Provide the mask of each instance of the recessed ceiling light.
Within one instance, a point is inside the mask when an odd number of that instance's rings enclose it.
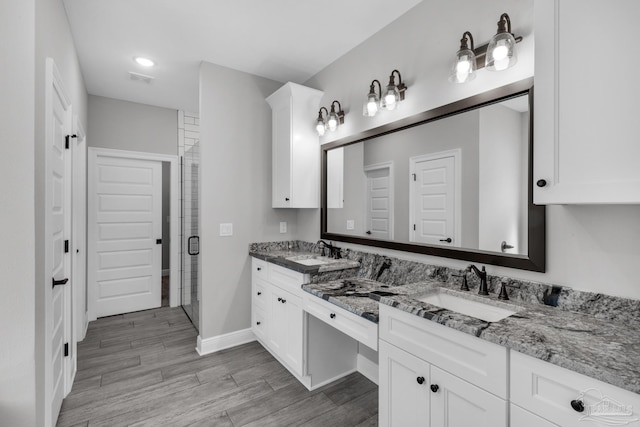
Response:
[[[146,67],[151,67],[155,65],[155,62],[147,58],[141,57],[135,57],[134,60],[140,65]]]

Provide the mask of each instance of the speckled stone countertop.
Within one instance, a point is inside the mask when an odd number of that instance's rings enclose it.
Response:
[[[263,247],[258,246],[255,244],[250,247],[249,254],[250,256],[305,274],[312,274],[332,272],[355,269],[360,267],[360,263],[356,261],[347,259],[330,259],[330,264],[314,265],[305,265],[286,259],[293,257],[319,257],[319,254],[308,249],[289,244],[285,247],[270,245]]]
[[[390,286],[367,279],[353,278],[314,284],[302,285],[303,290],[374,322],[378,321],[379,303],[385,304],[426,319],[506,347],[636,393],[640,393],[640,322],[627,320],[623,323],[601,319],[588,315],[559,309],[540,304],[532,304],[521,301],[505,303],[519,310],[511,316],[497,322],[487,322],[438,307],[415,299],[439,287],[446,287],[449,292],[460,293],[451,286],[435,280],[430,280],[399,286]],[[504,306],[504,302],[496,300],[496,294],[481,298],[472,291],[464,292],[469,299],[482,299],[485,303]],[[381,290],[383,295],[375,294]]]

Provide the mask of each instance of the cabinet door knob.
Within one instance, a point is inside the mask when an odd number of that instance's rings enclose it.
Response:
[[[257,294],[259,297],[262,293],[263,292],[257,292]]]
[[[283,304],[286,303],[286,299],[280,299]]]
[[[261,271],[263,269],[261,267],[257,267],[257,271]]]
[[[282,302],[282,298],[278,297],[278,301],[281,302]]]
[[[436,384],[432,384],[430,387],[431,391],[434,393],[435,393],[439,390],[439,386]]]
[[[255,325],[259,325],[262,323],[259,321],[255,323],[257,324]]]
[[[572,408],[576,411],[579,412],[583,412],[585,408],[583,403],[582,400],[572,400],[571,403]]]
[[[334,319],[336,316],[336,314],[335,313],[331,313],[330,316],[330,318]]]
[[[285,199],[285,201],[289,201],[290,200],[287,196]]]
[[[539,187],[545,187],[547,185],[547,181],[543,179],[541,179],[537,181],[536,184]]]
[[[416,379],[418,383],[418,384],[422,385],[425,381],[425,378],[421,376],[420,376]]]

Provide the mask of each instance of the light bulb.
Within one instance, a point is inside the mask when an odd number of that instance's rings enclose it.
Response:
[[[338,120],[335,114],[334,115],[330,115],[330,116],[328,120],[327,127],[328,127],[330,131],[334,131],[337,129],[338,125]]]
[[[135,57],[134,59],[136,63],[137,63],[142,66],[147,67],[151,67],[155,65],[154,61],[151,60],[147,58],[141,57]]]
[[[366,108],[367,110],[368,116],[375,116],[378,110],[378,104],[375,99],[370,98],[366,104]]]
[[[493,50],[492,56],[493,55],[494,60],[498,61],[502,61],[503,60],[507,57],[508,51],[507,45],[506,47],[503,41]]]
[[[316,130],[319,136],[323,136],[325,133],[326,128],[324,123],[320,121],[319,120],[316,126]]]
[[[385,96],[385,102],[386,108],[387,110],[391,110],[395,109],[396,105],[396,97],[394,93],[392,92],[388,92]]]

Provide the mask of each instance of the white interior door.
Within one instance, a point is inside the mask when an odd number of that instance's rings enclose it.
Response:
[[[365,232],[368,236],[376,239],[389,240],[393,240],[393,202],[392,167],[389,163],[384,165],[374,165],[365,167],[366,181],[366,216],[365,220],[366,228]]]
[[[51,374],[46,382],[47,386],[46,395],[51,398],[51,423],[55,425],[63,399],[70,389],[70,384],[73,379],[68,377],[71,368],[66,350],[71,337],[70,267],[69,245],[70,223],[70,167],[69,150],[65,148],[70,129],[71,115],[71,107],[63,90],[60,78],[51,58],[47,62],[47,73],[46,130],[45,140],[47,145],[46,155],[47,185],[46,203],[47,209],[46,263],[51,266],[51,282],[45,285],[51,287],[50,300],[47,301],[47,324],[46,328],[51,344],[49,348],[50,354],[45,356],[51,363]]]
[[[89,289],[90,319],[105,316],[159,307],[161,303],[162,171],[162,165],[160,161],[106,155],[107,149],[100,152],[91,151],[89,167],[90,184],[89,193]]]
[[[456,199],[459,195],[459,180],[456,175],[457,153],[449,153],[416,157],[410,159],[410,171],[411,175],[410,184],[410,241],[422,243],[452,246],[460,246],[459,227],[459,204]]]

